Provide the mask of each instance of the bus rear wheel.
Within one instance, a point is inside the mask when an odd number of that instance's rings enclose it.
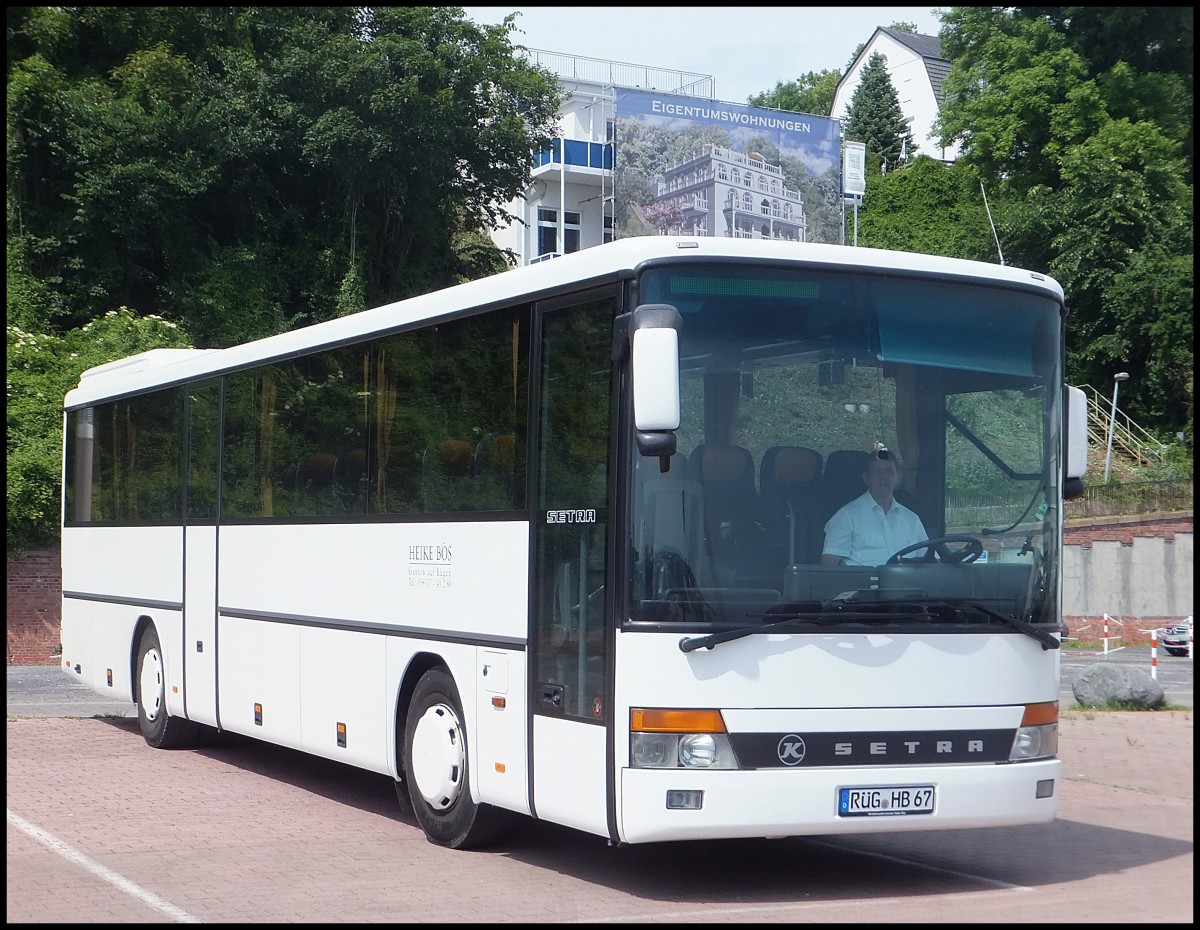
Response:
[[[200,725],[186,719],[168,714],[166,706],[166,680],[162,649],[156,629],[151,625],[146,627],[140,638],[136,668],[135,685],[139,727],[147,743],[156,748],[181,748],[192,745],[199,739]]]
[[[452,678],[445,669],[435,668],[425,673],[416,686],[406,719],[404,739],[404,772],[414,815],[429,841],[452,848],[478,848],[492,844],[502,836],[508,821],[507,812],[485,804],[478,804],[472,799],[468,771],[468,750],[461,703]]]

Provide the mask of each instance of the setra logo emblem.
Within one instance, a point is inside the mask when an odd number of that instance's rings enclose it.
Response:
[[[795,765],[803,761],[806,750],[804,740],[797,734],[788,734],[781,738],[778,744],[777,753],[780,760],[784,765]]]

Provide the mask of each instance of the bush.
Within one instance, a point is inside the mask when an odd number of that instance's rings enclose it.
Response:
[[[9,553],[57,545],[60,533],[61,466],[64,395],[78,384],[82,372],[97,365],[154,348],[185,348],[191,345],[186,335],[174,324],[155,316],[139,317],[124,306],[62,336],[32,333],[14,325],[7,325],[7,512],[6,533]]]

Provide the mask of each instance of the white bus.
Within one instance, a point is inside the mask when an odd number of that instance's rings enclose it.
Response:
[[[1082,490],[1086,437],[1082,393],[1063,384],[1065,306],[1060,286],[1038,272],[915,254],[771,240],[631,238],[225,350],[156,350],[87,371],[65,400],[62,641],[64,671],[102,693],[136,702],[141,732],[153,747],[186,747],[212,729],[243,734],[391,776],[430,841],[456,848],[496,842],[513,815],[529,815],[622,843],[966,828],[1051,821],[1061,786],[1057,744],[1063,499]],[[838,507],[864,493],[863,465],[872,455],[900,462],[898,499],[917,512],[930,538],[875,565],[822,565],[824,524]]]

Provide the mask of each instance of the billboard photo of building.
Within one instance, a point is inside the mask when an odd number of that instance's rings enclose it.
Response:
[[[842,190],[840,122],[827,118],[648,91],[617,89],[615,113],[615,177],[613,225],[615,237],[649,234],[770,238],[788,241],[837,243],[841,241]]]

